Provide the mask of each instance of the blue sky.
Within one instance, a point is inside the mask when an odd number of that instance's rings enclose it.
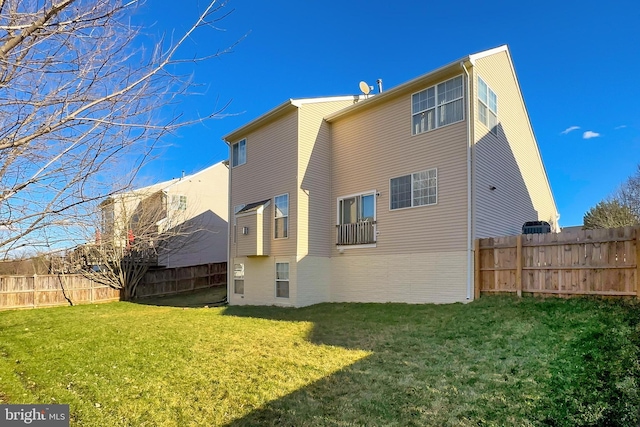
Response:
[[[220,137],[290,98],[357,94],[361,79],[372,85],[381,77],[386,90],[469,54],[508,43],[559,212],[561,226],[582,224],[583,213],[616,190],[640,162],[640,85],[635,74],[640,64],[640,4],[634,1],[549,1],[523,2],[505,1],[483,2],[466,0],[455,2],[391,1],[287,1],[231,0],[225,8],[234,12],[217,24],[221,31],[197,34],[181,50],[182,57],[208,54],[214,49],[223,49],[243,37],[233,52],[208,62],[190,65],[187,72],[193,73],[193,97],[163,114],[178,112],[188,119],[205,114],[228,102],[227,117],[183,129],[161,141],[162,152],[143,172],[143,181],[159,181],[194,172],[229,156]],[[133,19],[149,33],[182,34],[205,5],[206,0],[185,0],[178,9],[174,0],[149,0]]]

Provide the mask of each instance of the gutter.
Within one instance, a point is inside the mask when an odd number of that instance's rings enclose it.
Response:
[[[471,162],[471,150],[472,146],[471,135],[471,104],[470,81],[470,75],[465,65],[464,61],[460,61],[460,65],[464,71],[467,77],[466,87],[467,103],[466,107],[467,113],[467,160],[466,158],[467,168],[467,294],[466,299],[471,301],[472,297],[471,293],[473,281],[473,244],[472,221],[472,179],[471,175],[472,171]]]

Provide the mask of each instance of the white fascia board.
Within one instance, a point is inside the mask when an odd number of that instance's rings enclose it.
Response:
[[[473,54],[469,55],[469,61],[473,65],[475,65],[475,61],[479,59],[485,58],[485,57],[493,55],[497,53],[504,52],[506,51],[508,54],[509,48],[508,50],[508,45],[505,44],[497,47]]]
[[[263,214],[266,204],[261,206],[255,210],[252,210],[248,212],[246,212],[235,214],[235,217],[238,218],[242,217],[251,216],[259,214]]]
[[[326,97],[314,98],[292,99],[291,101],[293,105],[299,107],[305,104],[313,104],[327,102],[350,101],[357,102],[365,98],[361,95],[347,95],[345,96],[338,96]]]
[[[351,101],[358,102],[362,97],[358,95],[347,95],[345,96],[322,97],[312,98],[308,98],[290,99],[262,115],[222,137],[222,139],[225,143],[230,144],[234,143],[241,139],[243,135],[249,133],[250,131],[288,111],[293,107],[298,108],[305,104],[310,104],[337,101]]]
[[[293,103],[291,98],[273,109],[249,122],[246,124],[223,136],[222,139],[225,143],[230,144],[234,143],[241,139],[241,135],[249,133],[251,129],[257,128],[260,125],[269,121],[273,118],[278,116],[292,107],[297,108]]]

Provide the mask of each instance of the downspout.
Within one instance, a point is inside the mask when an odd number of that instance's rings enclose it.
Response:
[[[169,197],[170,197],[166,189],[163,189],[162,191],[164,198],[165,204],[164,208],[165,212],[165,218],[168,222],[170,204]],[[168,250],[166,256],[166,267],[169,268],[170,262],[170,254],[171,250]]]
[[[472,171],[471,162],[471,150],[472,146],[471,135],[471,111],[470,76],[463,60],[460,64],[466,75],[467,79],[466,89],[467,101],[466,110],[467,108],[467,293],[466,300],[472,300],[473,276],[473,244],[472,221],[472,180],[471,175]]]
[[[230,249],[232,234],[231,221],[235,219],[235,214],[232,219],[233,208],[231,205],[231,194],[232,172],[231,161],[232,163],[231,154],[231,145],[227,141],[223,139],[223,140],[227,145],[229,149],[229,157],[227,162],[228,174],[228,192],[227,196],[228,212],[228,218],[227,225],[228,229],[227,238],[227,295],[226,300],[229,305],[229,299],[231,288],[231,283],[233,272],[232,267],[230,263],[231,259],[231,247]]]

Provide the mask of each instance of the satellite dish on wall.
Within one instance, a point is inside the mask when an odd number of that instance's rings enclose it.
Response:
[[[365,81],[361,81],[359,84],[359,87],[363,94],[368,95],[370,92],[370,87]]]

